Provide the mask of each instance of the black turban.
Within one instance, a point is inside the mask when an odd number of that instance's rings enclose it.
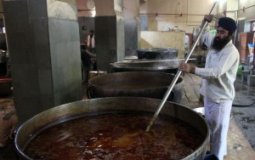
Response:
[[[227,30],[231,33],[233,33],[236,29],[237,28],[236,24],[234,20],[228,17],[223,17],[219,19],[218,23],[218,27],[221,27]]]

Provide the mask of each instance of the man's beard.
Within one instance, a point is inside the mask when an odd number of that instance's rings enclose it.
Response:
[[[223,48],[224,48],[227,43],[231,40],[231,36],[228,36],[222,39],[218,38],[220,37],[215,37],[214,39],[211,47],[216,50],[219,51]]]

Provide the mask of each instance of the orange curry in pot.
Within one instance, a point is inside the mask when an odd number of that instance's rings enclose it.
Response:
[[[168,116],[160,116],[155,123],[149,132],[145,132],[145,129],[152,115],[150,114],[132,113],[113,113],[109,114],[104,114],[100,115],[86,116],[65,122],[46,129],[42,131],[34,138],[29,142],[25,149],[26,154],[33,159],[38,160],[177,160],[182,159],[196,150],[203,141],[199,132],[184,122]]]

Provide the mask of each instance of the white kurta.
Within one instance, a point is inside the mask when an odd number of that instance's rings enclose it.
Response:
[[[208,123],[210,130],[210,149],[211,153],[218,157],[219,160],[223,160],[223,156],[227,154],[227,134],[228,130],[232,104],[235,94],[234,82],[236,78],[236,75],[239,63],[239,55],[238,51],[231,41],[219,52],[214,51],[216,50],[210,50],[207,56],[205,68],[196,68],[195,73],[203,78],[201,87],[200,92],[204,97],[205,113],[205,117]]]
[[[231,40],[220,52],[216,52],[215,50],[210,50],[207,56],[206,61],[205,68],[198,68],[198,66],[195,70],[195,74],[196,74],[203,78],[202,85],[200,91],[203,96],[207,96],[208,97],[213,101],[218,103],[227,100],[233,100],[235,95],[234,80],[235,82],[236,76],[236,75],[239,63],[239,53],[235,46],[233,44]]]

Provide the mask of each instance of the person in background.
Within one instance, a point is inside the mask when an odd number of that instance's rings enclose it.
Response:
[[[95,39],[94,30],[90,30],[88,35],[87,38],[87,46],[89,50],[90,51],[95,50]]]
[[[204,50],[208,50],[210,47],[216,34],[216,30],[214,29],[210,30],[210,29],[209,25],[206,29],[205,33],[201,36],[201,48]]]
[[[184,38],[184,44],[185,54],[186,56],[189,52],[190,48],[190,42],[189,37],[187,33],[185,33]]]
[[[207,55],[206,60],[205,68],[200,68],[192,64],[188,63],[180,63],[180,70],[184,72],[191,73],[195,74],[202,77],[202,85],[199,92],[203,95],[204,99],[205,118],[208,123],[210,130],[210,154],[205,157],[206,160],[211,159],[222,160],[227,153],[227,135],[228,131],[231,112],[232,104],[235,94],[234,82],[236,78],[237,71],[239,63],[239,54],[237,49],[232,42],[232,37],[237,27],[235,21],[232,19],[227,17],[223,17],[218,20],[217,32],[210,47]],[[211,22],[213,16],[205,16],[204,21]]]
[[[89,71],[91,70],[91,66],[92,62],[91,63],[91,58],[96,58],[96,55],[91,52],[88,50],[86,45],[81,45],[81,58],[82,62],[83,78],[83,82],[86,86],[88,84],[89,76]]]
[[[95,44],[95,37],[94,30],[90,30],[88,35],[87,38],[87,44],[86,42],[88,50],[88,51],[94,54],[96,53]],[[90,59],[92,60],[91,63],[92,61],[93,70],[97,70],[97,66],[96,59],[94,58]]]

